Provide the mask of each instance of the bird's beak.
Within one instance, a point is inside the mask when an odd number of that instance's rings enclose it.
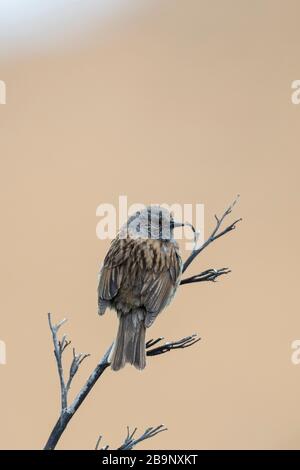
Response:
[[[176,228],[177,227],[181,227],[185,225],[186,224],[179,222],[175,222],[174,220],[173,225],[173,227]]]
[[[192,230],[194,234],[194,243],[195,247],[194,250],[196,247],[197,242],[199,235],[199,233],[197,232],[192,224],[187,222],[184,223],[180,222],[175,222],[174,220],[173,224],[173,228],[187,226],[189,226]]]

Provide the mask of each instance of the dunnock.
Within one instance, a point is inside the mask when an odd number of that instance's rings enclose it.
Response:
[[[139,369],[144,369],[146,363],[145,336],[146,328],[150,327],[158,315],[171,301],[179,284],[182,270],[182,263],[177,242],[173,239],[173,229],[184,224],[175,222],[172,215],[168,210],[160,206],[149,206],[143,210],[131,216],[112,242],[100,271],[98,291],[98,314],[103,315],[107,307],[116,310],[119,320],[119,326],[117,336],[111,356],[111,366],[113,370],[120,370],[127,362]]]

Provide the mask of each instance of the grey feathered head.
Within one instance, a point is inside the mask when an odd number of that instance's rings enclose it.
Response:
[[[149,238],[154,239],[169,240],[173,238],[173,231],[175,227],[183,226],[184,224],[180,222],[175,222],[172,214],[164,207],[157,205],[147,206],[147,207],[141,211],[137,212],[129,218],[126,224],[122,227],[121,232],[127,231],[130,237],[135,238]]]

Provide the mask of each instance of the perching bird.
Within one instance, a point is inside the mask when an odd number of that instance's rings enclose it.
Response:
[[[160,206],[150,206],[130,217],[117,236],[112,242],[100,271],[98,291],[98,314],[103,315],[107,307],[116,310],[119,320],[119,326],[111,357],[111,366],[113,370],[120,370],[127,362],[139,369],[144,369],[146,363],[145,336],[146,328],[150,327],[160,312],[170,303],[180,282],[182,267],[182,263],[177,242],[173,238],[174,228],[185,224],[175,222],[172,215],[168,210]]]

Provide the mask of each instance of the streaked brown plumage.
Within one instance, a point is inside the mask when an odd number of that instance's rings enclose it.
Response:
[[[118,235],[112,242],[100,272],[98,291],[98,311],[101,316],[108,307],[117,311],[119,322],[119,328],[112,355],[111,366],[113,370],[120,370],[127,362],[142,370],[146,366],[145,335],[146,328],[150,327],[159,313],[170,303],[180,282],[182,264],[177,243],[173,238],[173,228],[182,224],[175,223],[167,210],[159,206],[150,206],[142,212],[138,212],[129,219]]]

